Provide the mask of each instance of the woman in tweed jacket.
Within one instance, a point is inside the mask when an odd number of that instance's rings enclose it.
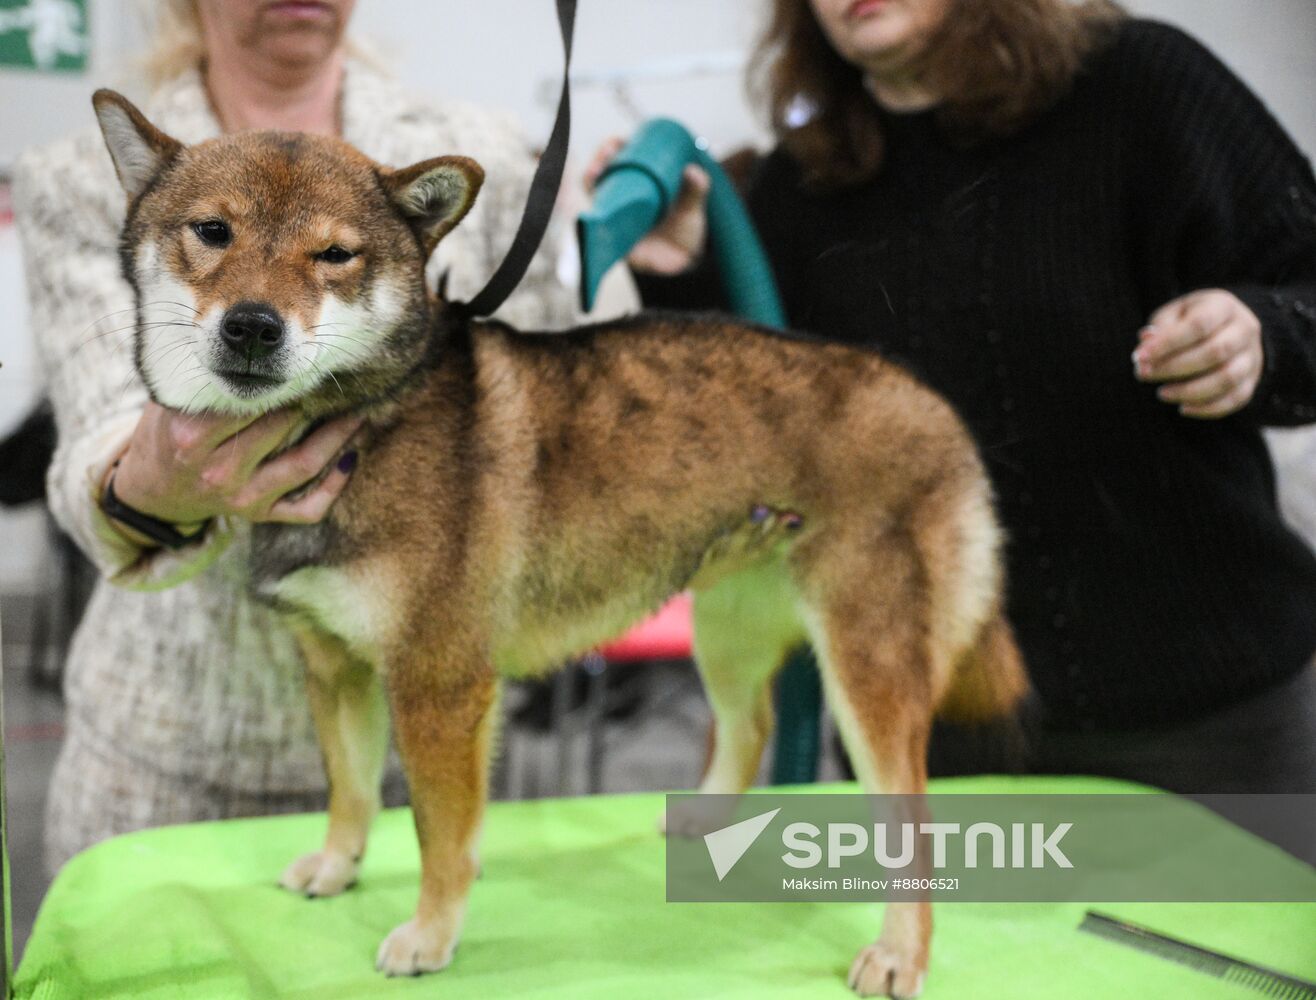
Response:
[[[66,674],[67,736],[52,779],[47,809],[46,858],[52,870],[95,840],[148,825],[321,808],[325,779],[303,688],[302,665],[293,641],[269,611],[247,600],[244,583],[250,536],[243,518],[216,516],[196,543],[175,551],[148,546],[102,514],[97,505],[108,469],[124,454],[146,410],[147,392],[135,373],[131,351],[132,292],[120,275],[116,246],[125,200],[99,133],[89,126],[88,130],[20,159],[14,183],[16,213],[28,278],[32,328],[59,426],[59,447],[47,480],[53,514],[104,574],[71,647]],[[165,13],[193,33],[181,68],[143,104],[150,120],[188,144],[243,126],[336,131],[377,161],[398,166],[443,153],[469,154],[483,164],[489,179],[471,216],[440,246],[432,271],[446,271],[451,296],[470,297],[498,265],[520,219],[534,159],[513,126],[489,113],[455,104],[420,102],[347,49],[342,34],[353,0],[336,0],[320,25],[243,0],[174,0]],[[524,326],[559,326],[572,320],[571,295],[556,280],[551,260],[541,252],[526,279],[498,315]],[[254,101],[250,88],[256,80],[277,84]]]

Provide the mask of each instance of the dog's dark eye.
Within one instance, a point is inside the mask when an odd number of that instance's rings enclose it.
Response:
[[[333,264],[339,264],[344,263],[352,259],[356,254],[338,245],[333,245],[328,248],[316,254],[314,259]]]
[[[231,231],[228,225],[221,220],[214,219],[193,223],[192,228],[200,240],[208,246],[219,247],[227,246],[231,240]]]

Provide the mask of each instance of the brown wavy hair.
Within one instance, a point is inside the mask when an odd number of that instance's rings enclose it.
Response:
[[[952,0],[950,12],[926,47],[914,72],[942,100],[934,114],[946,133],[964,145],[1017,131],[1064,95],[1088,54],[1103,45],[1126,14],[1113,0],[1088,0],[1078,6],[1066,0]],[[884,146],[877,106],[865,87],[863,70],[840,56],[828,41],[807,0],[772,0],[771,17],[751,64],[751,91],[769,110],[771,126],[782,146],[803,166],[805,183],[814,190],[832,190],[855,186],[874,177],[882,164]]]

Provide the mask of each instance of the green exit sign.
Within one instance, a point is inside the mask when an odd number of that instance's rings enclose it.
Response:
[[[87,0],[0,0],[0,67],[23,67],[44,71],[73,72],[85,70],[89,45],[87,15]]]

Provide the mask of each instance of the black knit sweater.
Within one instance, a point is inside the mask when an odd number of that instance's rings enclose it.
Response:
[[[1316,185],[1309,165],[1257,98],[1202,46],[1172,27],[1132,20],[1089,63],[1067,96],[1015,136],[968,148],[946,141],[931,113],[886,116],[887,157],[877,179],[854,191],[817,197],[804,193],[796,164],[779,149],[767,158],[753,181],[748,203],[775,267],[791,325],[831,338],[874,346],[911,369],[954,404],[974,434],[992,477],[1007,535],[1008,608],[1036,688],[1058,726],[1136,729],[1193,717],[1293,676],[1316,652],[1316,556],[1278,517],[1271,463],[1258,426],[1316,421]],[[1267,365],[1248,409],[1221,421],[1185,419],[1133,376],[1130,357],[1140,329],[1158,306],[1190,290],[1230,289],[1261,318]],[[648,303],[689,305],[699,280],[643,281]]]

